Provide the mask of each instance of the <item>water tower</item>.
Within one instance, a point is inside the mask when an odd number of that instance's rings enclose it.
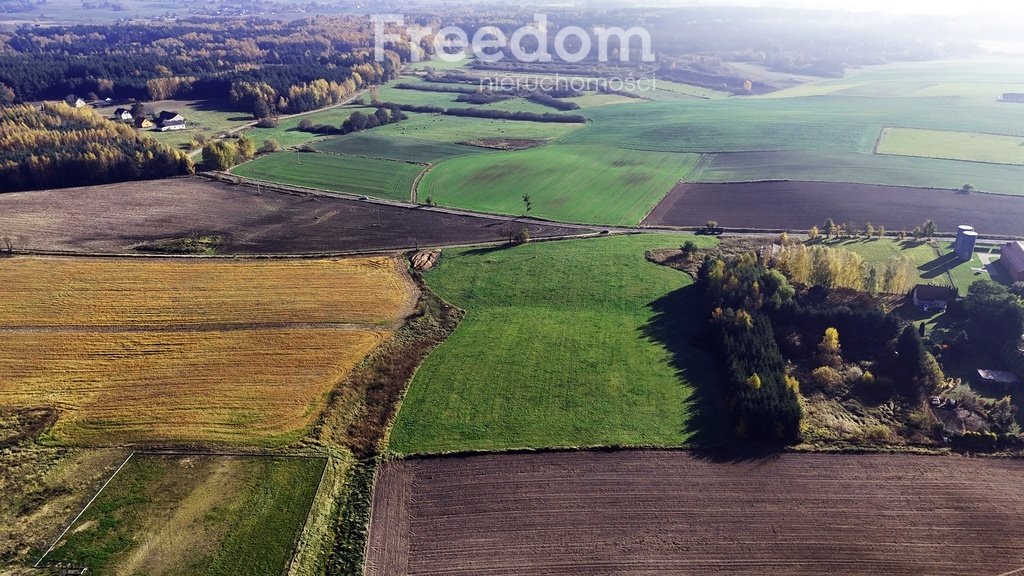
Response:
[[[964,225],[959,226],[953,250],[958,259],[965,261],[972,260],[978,235],[972,226]]]

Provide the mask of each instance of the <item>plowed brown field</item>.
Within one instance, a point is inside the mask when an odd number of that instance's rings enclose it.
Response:
[[[133,253],[138,245],[193,236],[217,236],[223,240],[216,252],[223,254],[294,254],[403,249],[417,247],[504,241],[524,224],[510,224],[503,218],[451,214],[429,209],[383,205],[348,199],[319,196],[298,196],[243,186],[227,185],[199,178],[174,178],[161,180],[64,189],[0,194],[0,238],[10,238],[16,249],[24,251],[67,251],[79,253]],[[597,230],[535,223],[527,225],[532,238],[581,234]]]
[[[860,226],[867,222],[884,226],[890,231],[911,230],[927,219],[934,220],[942,233],[949,233],[961,224],[972,224],[981,234],[1024,236],[1024,197],[978,193],[962,194],[949,190],[821,182],[769,181],[714,184],[680,184],[662,200],[646,218],[643,224],[674,226],[703,226],[708,220],[715,220],[723,227],[742,228],[806,230],[813,226],[821,226],[828,217],[839,223],[853,222]]]
[[[367,573],[372,576],[429,575],[708,575],[973,575],[1002,575],[1024,569],[1024,461],[890,455],[788,455],[737,462],[714,462],[686,452],[625,451],[502,455],[420,459],[391,462],[381,467],[374,500]]]

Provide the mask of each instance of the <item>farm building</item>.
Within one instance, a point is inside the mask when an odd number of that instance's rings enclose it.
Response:
[[[155,127],[154,122],[148,118],[141,116],[134,119],[133,124],[136,128],[145,129],[150,129]]]
[[[1004,245],[1001,251],[1001,261],[1002,265],[1009,276],[1015,282],[1024,281],[1024,242],[1020,241],[1016,241]]]
[[[949,287],[919,284],[912,290],[911,297],[914,305],[923,310],[945,310],[950,302],[957,297],[957,292],[953,289]]]
[[[1016,386],[1021,384],[1020,379],[1013,373],[1008,371],[996,370],[978,369],[977,372],[980,379],[986,383],[1008,386]]]
[[[130,110],[125,108],[117,108],[114,113],[114,119],[119,120],[123,122],[132,122],[133,118]]]
[[[186,128],[186,123],[185,118],[176,112],[170,111],[161,111],[157,119],[157,124],[160,131],[180,130]]]
[[[1002,101],[1007,102],[1024,103],[1024,93],[1004,93],[1002,97]]]
[[[954,252],[959,259],[965,261],[970,261],[973,257],[978,235],[972,226],[965,225],[958,226],[958,231],[953,248]]]
[[[73,104],[73,107],[78,108],[82,108],[87,106],[88,105],[86,101],[81,98],[77,98]]]

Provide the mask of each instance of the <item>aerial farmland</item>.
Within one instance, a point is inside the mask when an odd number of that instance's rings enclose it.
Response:
[[[858,13],[845,6],[583,4],[564,6],[402,3],[355,3],[185,4],[171,8],[142,0],[111,4],[0,0],[0,481],[0,575],[416,576],[437,575],[1012,575],[1024,571],[1024,383],[1024,69],[1017,7],[995,17],[967,5],[961,18],[906,4]],[[445,25],[469,31],[464,46],[443,35]]]

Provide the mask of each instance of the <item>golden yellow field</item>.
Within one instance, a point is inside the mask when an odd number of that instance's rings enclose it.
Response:
[[[0,260],[0,285],[9,286],[0,315],[0,407],[56,407],[61,415],[50,435],[58,441],[82,445],[105,445],[141,441],[279,444],[298,439],[315,421],[330,392],[364,356],[390,335],[395,323],[411,306],[414,293],[395,261],[386,258],[286,261],[137,260],[16,258]]]
[[[14,258],[0,260],[0,285],[3,289],[4,305],[0,307],[0,326],[108,326],[143,325],[152,327],[196,323],[210,324],[347,322],[352,323],[391,323],[403,315],[412,302],[406,278],[399,274],[396,262],[386,257],[325,260],[243,261],[215,261],[200,259],[118,259]]]

